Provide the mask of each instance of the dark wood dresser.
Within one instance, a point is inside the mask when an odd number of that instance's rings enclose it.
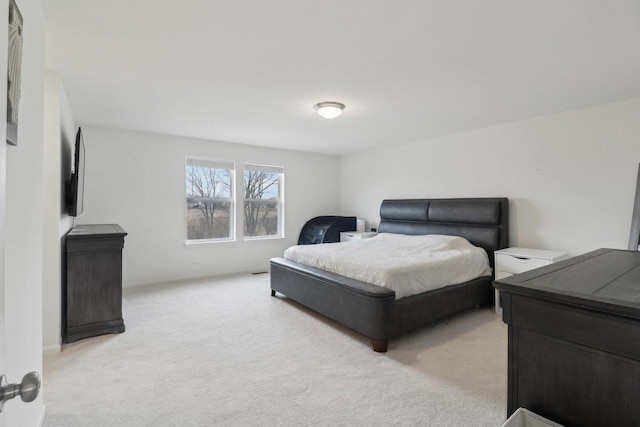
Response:
[[[640,426],[640,252],[606,249],[600,249],[589,253],[538,269],[495,281],[494,286],[502,293],[503,321],[508,324],[508,417],[520,406],[566,426]]]
[[[62,323],[62,343],[70,343],[85,338],[104,334],[125,332],[125,328],[122,313],[122,250],[124,246],[124,237],[128,234],[117,224],[97,224],[95,225],[79,225],[71,229],[66,236],[66,279],[63,290]]]

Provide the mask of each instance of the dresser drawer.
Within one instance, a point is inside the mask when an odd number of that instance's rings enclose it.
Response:
[[[496,254],[496,269],[504,272],[516,274],[524,272],[533,269],[551,264],[550,259],[532,258],[503,254]]]

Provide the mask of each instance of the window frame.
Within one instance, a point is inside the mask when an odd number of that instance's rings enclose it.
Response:
[[[211,243],[231,242],[236,241],[236,172],[236,165],[234,161],[230,160],[193,156],[186,155],[185,158],[185,209],[185,245],[195,245]],[[218,202],[229,203],[229,236],[220,238],[189,239],[189,194],[187,189],[189,184],[189,173],[188,168],[193,166],[204,168],[226,170],[230,178],[229,187],[229,194],[228,198],[219,197],[201,198],[214,202]]]
[[[244,163],[242,171],[242,222],[243,240],[249,241],[254,240],[282,239],[285,237],[284,226],[284,210],[285,206],[284,199],[284,185],[285,175],[284,166],[268,165],[257,163]],[[278,174],[278,190],[277,194],[278,198],[276,203],[277,207],[277,220],[276,218],[277,229],[276,234],[270,235],[245,235],[245,222],[246,220],[245,211],[247,203],[255,203],[264,202],[270,199],[249,199],[245,198],[246,172],[248,171],[268,172]]]

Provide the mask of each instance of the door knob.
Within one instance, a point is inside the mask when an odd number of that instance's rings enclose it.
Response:
[[[24,376],[21,383],[17,384],[8,384],[5,375],[0,375],[0,412],[2,412],[5,402],[19,395],[24,402],[30,402],[34,400],[38,397],[41,384],[40,375],[36,372],[30,372]]]

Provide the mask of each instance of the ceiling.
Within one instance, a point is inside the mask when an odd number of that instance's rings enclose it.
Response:
[[[46,67],[61,75],[77,124],[104,126],[338,155],[390,144],[405,143],[640,96],[640,0],[395,0],[106,0],[42,0],[46,21]],[[342,116],[331,121],[318,117],[312,105],[322,101],[338,101],[347,105]]]

